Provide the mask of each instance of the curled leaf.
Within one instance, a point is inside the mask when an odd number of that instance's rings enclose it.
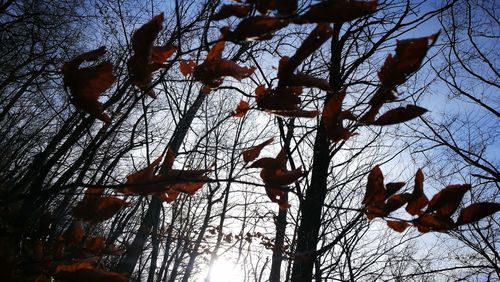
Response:
[[[286,169],[286,157],[284,149],[282,149],[275,158],[262,158],[253,163],[250,167],[259,167],[263,168],[260,175],[265,185],[266,192],[271,201],[279,204],[280,208],[285,209],[291,206],[287,201],[286,189],[287,189],[286,185],[293,183],[306,174],[299,168],[290,171]]]
[[[415,184],[414,189],[411,195],[411,198],[407,205],[406,210],[409,214],[414,215],[420,215],[422,212],[422,208],[426,206],[428,203],[428,199],[424,193],[423,188],[424,175],[421,169],[419,169],[416,174],[415,179]]]
[[[128,67],[131,83],[138,87],[144,91],[148,91],[148,95],[154,98],[156,97],[154,93],[151,89],[152,77],[152,73],[164,65],[163,64],[177,49],[176,47],[168,45],[159,47],[154,47],[153,44],[159,33],[163,27],[164,15],[161,13],[135,31],[132,36],[132,46],[133,54],[128,61]]]
[[[74,217],[95,223],[104,221],[110,218],[115,215],[118,211],[124,207],[128,206],[128,203],[121,199],[112,196],[102,197],[103,189],[99,188],[88,188],[83,199],[74,207],[73,212]]]
[[[306,11],[304,15],[300,16],[295,22],[300,24],[305,23],[317,23],[321,22],[338,23],[347,22],[374,13],[377,8],[377,0],[370,1],[348,0],[326,0],[313,5]]]
[[[102,93],[109,89],[116,79],[113,73],[113,66],[111,62],[107,61],[101,63],[94,66],[81,68],[80,65],[85,61],[95,61],[106,53],[105,47],[101,47],[97,49],[80,55],[72,60],[65,63],[62,68],[63,80],[66,87],[68,87],[72,96],[71,102],[79,109],[88,113],[92,116],[106,123],[110,123],[111,119],[104,111],[103,105],[98,100]]]
[[[390,54],[386,59],[386,60],[378,75],[381,82],[385,87],[392,88],[405,82],[408,76],[417,70],[420,66],[428,50],[434,43],[438,37],[438,33],[426,37],[401,40],[397,41],[396,53],[394,56]]]
[[[237,107],[231,114],[231,116],[236,117],[242,117],[246,114],[249,109],[249,103],[245,101],[241,100]]]
[[[436,211],[439,214],[445,216],[451,216],[455,212],[459,205],[465,193],[471,188],[471,184],[464,184],[460,185],[450,185],[446,187],[438,193],[431,199],[425,212],[428,213]]]
[[[162,158],[160,157],[144,169],[127,176],[126,188],[119,190],[120,192],[131,195],[145,195],[154,194],[164,201],[170,202],[176,199],[179,192],[193,195],[210,179],[204,175],[209,172],[209,169],[195,170],[187,170],[171,169],[175,160],[175,153],[169,148],[166,155],[165,160],[162,166],[162,170],[160,174],[156,174],[155,170]]]
[[[214,14],[211,18],[211,19],[216,21],[228,18],[232,16],[234,16],[240,18],[247,16],[251,9],[251,7],[246,5],[223,5],[218,12]]]
[[[457,225],[462,225],[472,223],[478,221],[499,211],[500,211],[500,203],[484,202],[476,203],[469,206],[461,210],[460,214],[457,220]]]
[[[386,198],[387,198],[394,194],[402,188],[406,183],[404,182],[390,182],[392,183],[388,183],[385,185],[386,189]]]
[[[399,107],[388,111],[381,116],[370,124],[377,125],[390,125],[405,122],[415,118],[427,112],[428,110],[424,108],[413,105],[409,105],[405,107]]]
[[[289,58],[284,57],[280,63],[278,74],[279,81],[280,85],[286,85],[291,82],[291,77],[296,68],[308,57],[315,51],[320,48],[322,44],[328,40],[333,34],[333,29],[327,24],[318,24],[311,32],[308,37],[304,40],[293,56]]]
[[[387,215],[403,206],[405,204],[411,199],[411,194],[407,193],[400,193],[402,194],[397,194],[392,196],[388,198],[383,208]]]
[[[256,159],[260,154],[260,153],[264,147],[270,144],[274,141],[274,138],[270,138],[262,143],[247,149],[242,152],[243,158],[243,160],[247,163]]]
[[[233,31],[231,31],[227,28],[223,28],[221,31],[227,40],[241,42],[239,41],[266,40],[272,38],[272,33],[288,25],[288,21],[280,18],[268,16],[254,16],[243,19]]]
[[[241,80],[252,75],[256,68],[254,67],[246,68],[248,67],[242,67],[230,60],[222,59],[222,54],[225,44],[225,40],[221,39],[211,48],[204,62],[201,64],[193,68],[193,75],[194,79],[203,83],[209,90],[217,87],[222,84],[224,76],[231,76],[238,80]]]
[[[383,175],[378,165],[375,165],[372,169],[368,176],[367,186],[366,187],[366,191],[362,203],[366,205],[375,205],[384,202],[385,198],[385,189],[383,181],[384,181]]]
[[[387,220],[386,222],[388,227],[400,233],[405,231],[410,225],[409,223],[403,221],[395,220]]]
[[[423,214],[413,221],[413,223],[417,228],[420,232],[425,233],[430,231],[445,232],[450,230],[454,228],[455,224],[451,218],[444,216],[436,214]]]
[[[342,105],[344,98],[346,95],[346,89],[344,88],[329,98],[323,109],[323,114],[322,118],[324,127],[325,125],[326,132],[330,140],[334,142],[338,142],[342,140],[346,140],[355,134],[343,126],[343,119],[350,119],[354,118],[350,112],[342,111]]]

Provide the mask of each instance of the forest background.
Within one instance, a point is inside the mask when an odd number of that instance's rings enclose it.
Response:
[[[39,1],[0,1],[0,139],[1,267],[12,281],[71,280],[74,273],[106,281],[481,281],[500,279],[498,215],[487,216],[499,209],[499,136],[498,55],[498,6],[496,1],[335,1],[342,12],[329,14],[326,19],[310,11],[322,1],[144,1]],[[476,203],[492,203],[480,208],[486,215],[465,225],[454,215],[453,224],[423,221],[423,210],[411,217],[403,207],[388,214],[377,214],[376,193],[367,192],[382,178],[385,183],[407,183],[401,189],[414,195],[422,183],[428,199],[449,185],[470,184],[458,200],[459,210]],[[397,43],[414,37],[427,44],[416,70],[401,73],[405,79],[384,90],[383,67],[389,54],[398,58]],[[97,75],[98,86],[107,85],[97,96],[105,108],[94,111],[95,101],[81,100],[76,92],[86,88],[94,77],[82,71],[75,79],[68,75],[76,58],[92,50],[100,50],[97,63],[89,56],[80,69],[97,64],[102,72]],[[410,104],[430,110],[384,127],[369,118],[376,105],[381,114]],[[261,102],[266,89],[292,89],[294,83],[304,86],[298,103],[278,97],[278,102]],[[291,57],[316,44],[288,75],[283,57]],[[150,39],[134,40],[134,33],[148,22],[159,31]],[[278,168],[270,168],[270,162],[257,164],[241,153],[257,147],[252,153],[278,161]],[[221,17],[224,4],[249,8],[242,16]],[[264,31],[239,24],[254,17],[267,17]],[[137,73],[142,50],[147,50],[146,84]],[[154,66],[153,45],[163,47],[161,67]],[[373,102],[373,97],[381,92],[394,94],[381,103]],[[266,174],[289,176],[278,184]],[[213,62],[219,62],[215,70],[202,71]],[[307,42],[314,29],[320,35]],[[364,8],[351,6],[351,2],[364,3]],[[398,221],[398,226],[387,227],[388,221]],[[133,44],[152,41],[144,47]],[[108,60],[113,69],[106,73]],[[326,107],[332,100],[338,106]]]

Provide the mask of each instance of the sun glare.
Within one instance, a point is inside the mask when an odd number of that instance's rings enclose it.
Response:
[[[211,272],[210,277],[211,282],[234,282],[243,281],[243,277],[242,272],[238,270],[237,266],[233,263],[223,258],[219,258],[214,264]]]

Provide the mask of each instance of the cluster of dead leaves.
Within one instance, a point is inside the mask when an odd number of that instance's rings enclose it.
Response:
[[[384,185],[384,178],[379,166],[375,166],[368,175],[368,180],[365,194],[362,202],[365,206],[365,213],[370,220],[376,217],[386,217],[406,204],[406,212],[411,215],[417,217],[411,220],[386,220],[389,227],[399,232],[403,232],[411,225],[415,226],[419,231],[424,233],[431,231],[446,232],[459,226],[475,222],[500,210],[500,204],[487,202],[476,203],[462,209],[456,221],[452,219],[453,214],[457,211],[466,192],[471,189],[471,184],[461,184],[449,185],[433,196],[430,202],[423,190],[424,180],[424,175],[420,169],[416,172],[414,188],[412,193],[405,192],[401,193],[396,193],[406,184],[402,182],[388,183]]]
[[[69,88],[72,97],[71,101],[77,108],[106,123],[111,123],[111,118],[104,111],[103,105],[97,100],[106,90],[110,88],[116,79],[113,73],[113,64],[109,61],[105,61],[94,66],[79,68],[84,61],[96,61],[106,53],[105,46],[98,49],[84,53],[65,63],[62,68],[63,79],[65,86]],[[128,61],[128,67],[131,83],[147,93],[152,97],[156,97],[152,89],[152,73],[157,70],[163,67],[166,60],[173,55],[177,48],[168,44],[163,46],[154,46],[153,44],[162,28],[164,18],[163,13],[156,16],[133,33],[131,42],[133,54]]]
[[[300,168],[291,170],[287,170],[286,165],[286,158],[285,151],[282,149],[275,158],[267,157],[261,158],[250,165],[249,168],[262,168],[260,176],[264,183],[267,196],[269,197],[272,202],[278,203],[281,209],[286,209],[290,207],[287,198],[287,192],[288,188],[287,186],[293,183],[305,175],[305,173]],[[259,156],[263,148],[273,142],[273,138],[272,138],[260,144],[242,151],[243,158],[246,163],[253,161]]]
[[[100,236],[94,237],[86,237],[84,225],[79,221],[74,221],[62,236],[51,236],[41,239],[35,239],[24,242],[24,258],[29,261],[28,267],[23,268],[23,277],[32,277],[34,281],[51,281],[51,275],[58,281],[128,281],[126,274],[120,274],[97,268],[96,265],[100,257],[106,255],[113,255],[117,256],[122,255],[122,250],[111,243],[107,243],[105,238]],[[76,265],[85,265],[85,271],[82,273]]]
[[[395,55],[389,54],[378,74],[381,85],[369,102],[370,107],[367,113],[360,120],[366,124],[381,125],[388,125],[405,122],[423,114],[428,111],[424,108],[412,105],[405,107],[400,107],[390,110],[383,114],[377,119],[375,119],[384,103],[394,101],[397,97],[396,87],[406,81],[408,77],[419,69],[427,52],[433,45],[437,39],[438,33],[425,37],[402,40],[398,40],[396,48]]]
[[[133,84],[142,90],[147,92],[152,98],[156,97],[152,89],[152,73],[157,70],[163,67],[167,59],[170,58],[177,49],[175,46],[168,45],[160,46],[154,46],[154,43],[159,33],[163,28],[164,14],[161,13],[145,24],[133,33],[131,42],[132,46],[133,54],[128,61],[128,68],[131,81]]]
[[[211,169],[203,169],[181,170],[172,168],[175,160],[175,154],[170,148],[166,154],[165,160],[162,165],[161,172],[157,174],[156,170],[162,160],[161,156],[145,168],[127,176],[127,180],[124,187],[116,190],[127,195],[148,195],[152,194],[157,196],[169,203],[177,199],[179,193],[184,193],[190,195],[194,195],[209,179],[206,175]]]
[[[377,1],[327,0],[312,5],[302,14],[297,14],[297,0],[275,0],[271,1],[263,0],[249,0],[239,4],[223,5],[217,13],[212,16],[212,20],[221,20],[234,16],[242,19],[232,31],[228,26],[222,29],[224,36],[227,40],[238,42],[252,40],[267,40],[273,38],[273,33],[287,26],[291,23],[299,24],[314,23],[341,23],[351,21],[374,13],[377,9]]]
[[[278,74],[279,82],[277,87],[273,89],[261,85],[255,90],[257,106],[267,112],[286,117],[299,117],[312,118],[320,114],[318,110],[308,111],[300,108],[302,87],[314,87],[326,91],[331,91],[328,81],[302,73],[294,73],[296,68],[309,56],[331,37],[333,31],[330,27],[329,23],[338,23],[350,21],[374,13],[377,7],[377,1],[343,1],[333,0],[325,1],[312,5],[301,15],[297,15],[297,0],[279,0],[269,1],[249,0],[242,3],[227,5],[223,5],[219,11],[212,16],[212,20],[221,20],[234,16],[242,19],[232,31],[229,27],[222,28],[221,32],[225,40],[237,42],[252,40],[266,40],[272,38],[274,32],[287,26],[291,23],[299,24],[314,23],[318,24],[304,41],[291,58],[285,57],[281,58]],[[242,101],[233,115],[237,117],[243,116],[249,108],[242,105]],[[180,69],[189,69],[188,64],[183,64]],[[215,86],[220,85],[220,81],[215,80]],[[206,86],[208,81],[204,81],[199,78]],[[256,16],[253,11],[261,13]],[[246,74],[242,69],[241,73]]]
[[[110,218],[115,215],[118,211],[124,207],[128,206],[128,203],[121,199],[114,196],[101,196],[105,188],[97,188],[93,187],[87,189],[85,193],[84,198],[74,207],[73,212],[73,217],[80,219],[93,223],[98,223],[106,220]]]
[[[227,59],[222,59],[225,43],[224,37],[222,37],[209,51],[204,62],[198,65],[191,60],[184,60],[180,62],[180,68],[181,72],[184,76],[193,75],[194,80],[201,82],[204,85],[203,92],[208,94],[211,90],[220,86],[223,82],[225,76],[231,76],[239,81],[252,75],[255,70],[255,66],[249,68],[240,66],[234,61]]]

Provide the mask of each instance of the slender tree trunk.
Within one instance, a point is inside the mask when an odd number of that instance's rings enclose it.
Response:
[[[127,251],[122,259],[116,268],[116,271],[132,274],[140,254],[135,252],[143,249],[146,242],[147,238],[153,227],[153,223],[152,218],[158,218],[160,215],[160,211],[162,203],[160,199],[156,197],[153,197],[150,205],[147,211],[146,216],[142,222],[138,232],[132,243],[129,247],[131,251]],[[179,149],[186,135],[197,112],[201,106],[207,95],[200,91],[194,102],[179,122],[169,144],[171,150],[176,153]],[[237,60],[247,49],[249,45],[242,45],[237,53],[231,60]]]
[[[318,241],[318,236],[321,225],[321,218],[322,208],[325,200],[327,189],[328,170],[330,161],[329,152],[329,142],[322,120],[318,127],[314,146],[313,163],[311,182],[306,191],[306,195],[301,207],[302,214],[298,231],[297,244],[291,280],[293,282],[299,282],[312,281],[314,264],[316,259],[315,254]],[[331,45],[331,56],[330,83],[331,88],[338,92],[341,86],[340,62],[342,46],[339,37],[341,25],[335,24]],[[325,104],[331,96],[330,93],[325,100]]]

